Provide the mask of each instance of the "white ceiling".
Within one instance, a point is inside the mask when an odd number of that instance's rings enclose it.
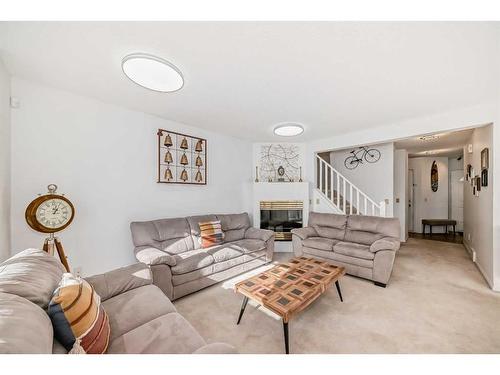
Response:
[[[466,130],[433,134],[438,138],[423,140],[419,137],[415,137],[395,142],[395,148],[400,149],[406,149],[410,157],[441,156],[455,157],[463,154],[463,148],[470,138],[473,132],[473,129],[468,129]]]
[[[13,75],[184,123],[256,141],[277,139],[272,134],[273,124],[290,121],[302,123],[307,130],[296,140],[303,141],[346,133],[482,102],[494,96],[496,84],[498,26],[494,23],[456,23],[270,22],[11,22],[0,27],[1,37],[0,55]],[[179,92],[163,94],[148,91],[131,83],[122,73],[120,65],[122,57],[133,52],[146,52],[168,59],[181,70],[186,84]]]

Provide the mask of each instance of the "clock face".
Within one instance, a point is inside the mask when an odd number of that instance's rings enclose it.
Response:
[[[72,219],[73,213],[73,209],[65,200],[57,198],[52,198],[54,199],[49,199],[40,204],[36,210],[35,215],[37,221],[42,225],[47,228],[52,229],[56,229],[60,228],[64,226]]]

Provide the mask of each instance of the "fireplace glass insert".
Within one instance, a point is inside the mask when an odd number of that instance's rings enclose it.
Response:
[[[290,231],[295,228],[301,228],[303,225],[303,201],[260,201],[260,228],[275,231],[275,240],[280,241],[291,241],[292,237]]]

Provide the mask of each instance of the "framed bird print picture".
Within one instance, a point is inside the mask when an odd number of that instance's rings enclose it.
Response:
[[[158,129],[158,183],[172,183],[183,184],[206,185],[207,173],[207,143],[206,139],[201,138],[179,133],[163,129]]]

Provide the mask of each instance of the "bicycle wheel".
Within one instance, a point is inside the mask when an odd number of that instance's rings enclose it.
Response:
[[[345,167],[350,170],[354,169],[358,166],[359,162],[359,160],[358,158],[354,156],[349,156],[351,157],[347,157],[344,162]]]
[[[381,155],[380,151],[376,149],[370,149],[366,151],[364,156],[365,160],[369,163],[374,163],[378,161],[380,159]]]

